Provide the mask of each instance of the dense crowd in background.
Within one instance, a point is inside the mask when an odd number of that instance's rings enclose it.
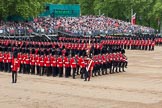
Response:
[[[44,75],[56,77],[71,77],[74,79],[78,76],[82,79],[88,80],[89,81],[91,77],[122,72],[124,72],[127,67],[128,62],[125,53],[125,49],[130,50],[142,50],[153,51],[155,45],[162,45],[162,39],[160,36],[154,35],[155,30],[149,27],[145,27],[138,25],[133,25],[128,22],[123,21],[103,16],[83,16],[79,17],[57,18],[46,17],[36,18],[32,21],[20,22],[8,22],[0,21],[0,35],[5,37],[0,37],[0,71],[8,72],[12,72],[13,79],[13,83],[15,83],[17,79],[14,78],[14,75],[17,75],[17,72],[25,74]],[[45,34],[49,36],[57,33],[57,36],[48,37],[48,39],[43,37]],[[38,36],[31,37],[29,36],[33,34],[38,34]],[[119,34],[116,36],[111,36],[115,34]],[[27,38],[23,38],[23,36],[28,36]],[[6,36],[14,36],[12,38]],[[16,36],[21,36],[17,39]],[[128,35],[122,35],[124,34],[130,34]]]
[[[153,28],[141,26],[139,25],[133,25],[129,22],[122,21],[120,20],[107,17],[103,16],[82,16],[80,17],[57,18],[45,17],[36,18],[32,21],[24,22],[7,22],[1,21],[0,24],[0,34],[15,35],[29,35],[32,33],[49,34],[53,34],[57,33],[57,30],[60,30],[68,33],[72,35],[79,36],[83,36],[87,35],[90,36],[94,36],[104,34],[102,35],[111,34],[128,34],[143,33],[152,34],[156,31]]]

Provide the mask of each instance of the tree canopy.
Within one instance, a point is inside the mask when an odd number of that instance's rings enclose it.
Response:
[[[114,18],[119,19],[126,21],[130,21],[131,17],[131,10],[133,10],[133,13],[136,13],[137,23],[141,25],[153,27],[157,29],[159,27],[158,22],[159,21],[161,20],[162,22],[162,0],[1,0],[0,3],[0,19],[5,18],[8,16],[16,15],[21,16],[24,18],[35,17],[37,17],[44,9],[45,3],[64,4],[80,4],[81,8],[81,14],[84,15],[99,15],[99,13],[103,14],[106,16]]]

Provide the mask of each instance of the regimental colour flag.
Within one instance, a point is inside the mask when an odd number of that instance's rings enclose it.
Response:
[[[137,24],[136,23],[136,12],[133,16],[132,14],[131,23],[133,25]]]

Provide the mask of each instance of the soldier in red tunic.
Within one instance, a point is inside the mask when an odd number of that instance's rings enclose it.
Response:
[[[3,63],[4,65],[4,71],[7,72],[7,67],[8,69],[7,63],[8,65],[7,61],[7,57],[8,55],[6,51],[4,53]]]
[[[17,73],[20,68],[20,63],[18,59],[17,60],[17,55],[15,53],[14,56],[12,59],[11,67],[12,71],[12,83],[16,83],[17,81]]]
[[[153,51],[154,50],[155,42],[156,41],[152,41],[151,46],[151,50]]]
[[[39,64],[38,62],[39,68],[39,74],[40,76],[44,75],[44,55],[42,53],[39,57]]]
[[[39,75],[40,74],[39,69],[40,71],[39,66],[40,56],[41,55],[37,54],[35,56],[35,60],[36,72],[37,70],[36,74]]]
[[[28,53],[27,53],[23,56],[25,56],[24,65],[25,65],[25,69],[24,73],[30,74],[30,57]]]
[[[57,65],[59,73],[59,77],[63,77],[63,60],[61,54],[59,54],[59,57],[57,59]]]
[[[3,54],[1,50],[0,53],[0,71],[3,71]]]
[[[11,72],[11,68],[12,56],[11,52],[8,52],[7,60],[8,66],[8,71]]]
[[[77,62],[75,56],[74,56],[72,57],[71,57],[70,61],[70,65],[73,71],[72,75],[74,80],[75,78],[76,70],[77,66]]]
[[[35,55],[34,54],[30,54],[30,64],[31,70],[31,74],[35,74]]]
[[[90,80],[91,75],[92,77],[92,73],[94,66],[94,61],[92,59],[88,58],[88,64],[86,68],[85,77],[85,81],[87,81],[87,78],[89,82]]]
[[[22,58],[23,60],[22,53],[20,51],[17,56],[18,61],[19,59],[20,64],[20,68],[19,73],[22,73],[23,71],[23,67],[22,60],[23,62]]]
[[[81,75],[81,79],[83,79],[84,73],[85,75],[86,67],[85,62],[83,58],[83,57],[82,55],[79,59],[79,62],[81,70],[80,71]]]
[[[52,70],[52,74],[54,78],[55,77],[57,76],[57,60],[56,56],[54,52],[52,52],[52,56],[51,54],[50,58]]]
[[[65,76],[66,78],[70,76],[71,69],[70,68],[70,60],[67,53],[66,53],[63,61],[64,61],[65,72]]]

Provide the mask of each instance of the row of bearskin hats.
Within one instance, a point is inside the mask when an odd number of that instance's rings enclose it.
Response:
[[[36,54],[37,51],[37,54],[41,55],[45,55],[43,54],[48,55],[50,54],[55,55],[62,55],[62,49],[58,48],[57,49],[55,48],[56,49],[51,48],[45,49],[38,49],[36,52],[36,49],[32,48],[33,49],[26,48],[22,48],[12,47],[14,48],[10,47],[4,47],[0,46],[0,51],[6,52],[10,52],[14,51],[23,53],[27,53]],[[121,48],[114,47],[112,48],[113,47],[108,48],[104,46],[101,50],[95,49],[90,50],[90,53],[94,53],[92,54],[97,55],[101,53],[102,54],[109,53],[113,53],[120,52],[125,53],[125,50]],[[73,57],[75,54],[76,54],[80,56],[85,56],[86,54],[86,50],[81,51],[77,51],[73,50],[75,51],[66,50],[66,52],[69,54],[67,55],[72,54]]]

